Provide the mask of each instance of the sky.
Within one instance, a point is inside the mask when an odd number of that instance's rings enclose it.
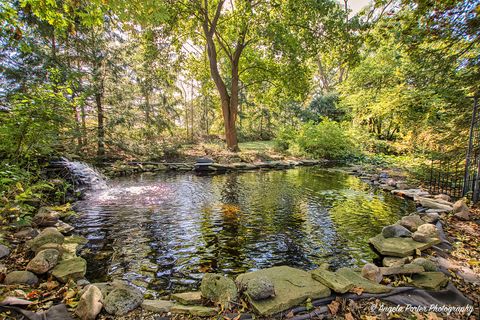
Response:
[[[355,13],[357,12],[364,7],[371,1],[369,0],[349,0],[348,3],[349,8]]]

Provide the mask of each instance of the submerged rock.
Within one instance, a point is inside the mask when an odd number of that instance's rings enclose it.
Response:
[[[23,284],[27,285],[34,286],[38,283],[38,279],[36,275],[29,271],[13,271],[9,273],[8,273],[4,279],[4,283],[8,285],[15,284]]]
[[[56,266],[58,259],[60,254],[58,250],[54,249],[47,249],[38,252],[36,256],[28,263],[26,269],[33,272],[37,274],[43,274]]]
[[[311,272],[313,279],[317,280],[334,291],[338,293],[345,293],[349,291],[349,290],[353,288],[354,284],[346,278],[341,275],[334,272],[329,271],[323,268],[318,268]]]
[[[361,275],[365,278],[376,283],[380,283],[382,281],[383,277],[379,267],[374,264],[370,263],[366,263],[363,267],[361,271]]]
[[[385,286],[369,280],[365,278],[359,273],[350,268],[341,268],[336,272],[341,275],[353,283],[355,287],[363,289],[363,292],[368,293],[384,293],[391,292],[392,288]]]
[[[52,275],[60,281],[64,283],[68,282],[69,279],[76,281],[84,278],[86,273],[86,267],[87,265],[85,260],[81,257],[77,257],[67,260],[62,260],[52,271]]]
[[[56,228],[50,227],[45,229],[40,233],[40,234],[33,239],[27,242],[27,244],[33,251],[37,252],[39,248],[46,244],[52,243],[57,244],[62,244],[64,241],[64,237]]]
[[[142,304],[143,300],[143,296],[141,292],[137,289],[131,286],[122,286],[111,291],[105,299],[104,304],[105,310],[110,314],[118,316],[123,315],[136,308]]]
[[[408,229],[401,225],[395,224],[394,225],[390,225],[383,228],[382,230],[382,234],[385,238],[402,237],[410,237],[412,234]]]
[[[263,316],[269,316],[286,310],[303,303],[307,299],[317,299],[329,296],[331,292],[329,288],[319,282],[312,279],[312,275],[308,272],[301,270],[285,266],[279,266],[239,275],[236,280],[237,283],[246,283],[254,279],[266,277],[272,281],[275,289],[275,297],[262,300],[254,300],[249,298],[249,301],[256,312]]]
[[[412,276],[412,285],[416,287],[422,288],[428,290],[432,290],[436,291],[439,290],[447,285],[449,281],[447,276],[441,272],[424,272]]]
[[[218,274],[206,273],[202,279],[200,288],[202,296],[218,304],[222,304],[224,307],[228,308],[231,302],[235,301],[237,297],[237,288],[233,280],[222,275]]]
[[[416,250],[424,250],[428,248],[441,242],[439,239],[431,239],[425,243],[415,241],[410,238],[385,238],[380,234],[375,237],[369,239],[369,241],[381,255],[388,256],[401,257],[405,257],[413,255],[416,253]]]
[[[202,294],[199,290],[195,292],[189,292],[173,294],[171,297],[174,300],[184,305],[201,305],[202,303]]]
[[[95,320],[98,315],[101,311],[103,307],[103,297],[102,293],[99,288],[93,285],[89,285],[81,296],[76,309],[75,313],[80,319],[85,320]]]

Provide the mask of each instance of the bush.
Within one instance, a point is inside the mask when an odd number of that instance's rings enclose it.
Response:
[[[274,150],[277,151],[284,152],[288,150],[295,143],[296,137],[296,129],[292,126],[286,126],[279,129],[276,136],[274,140]]]

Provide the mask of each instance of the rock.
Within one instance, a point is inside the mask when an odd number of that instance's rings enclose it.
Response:
[[[10,249],[4,245],[0,244],[0,259],[1,259],[8,256],[10,253]]]
[[[174,305],[174,303],[170,301],[164,300],[144,300],[141,306],[145,310],[157,313],[168,313]]]
[[[365,278],[359,273],[350,268],[340,268],[336,273],[344,277],[354,284],[354,287],[361,288],[366,293],[384,293],[391,292],[392,288],[385,286],[369,280]]]
[[[417,232],[421,233],[431,238],[439,238],[439,235],[438,230],[434,224],[431,224],[427,223],[418,227]]]
[[[189,292],[173,294],[171,297],[174,300],[184,305],[201,305],[202,303],[202,294],[199,290],[195,292]]]
[[[27,242],[27,245],[35,252],[42,246],[49,243],[62,244],[64,241],[64,237],[56,228],[50,227],[45,229],[38,235],[38,236],[31,240]]]
[[[29,271],[13,271],[9,273],[8,273],[4,279],[4,283],[8,285],[15,284],[23,284],[27,285],[34,286],[38,283],[38,279],[36,275]]]
[[[412,233],[406,228],[401,225],[396,224],[388,226],[387,226],[382,229],[382,234],[385,238],[402,237],[411,237]]]
[[[466,203],[465,199],[460,199],[453,204],[453,208],[452,209],[453,213],[463,212],[464,211],[469,211],[469,208],[467,204]]]
[[[27,227],[17,232],[13,235],[14,237],[15,238],[21,240],[27,240],[35,238],[39,233],[39,231],[30,227]]]
[[[230,302],[236,301],[237,295],[237,289],[235,284],[233,280],[222,275],[218,274],[206,273],[202,279],[200,288],[202,296],[215,303],[223,305],[224,307],[228,309]]]
[[[269,298],[275,296],[275,292],[273,283],[268,278],[264,277],[259,277],[249,281],[245,284],[238,285],[243,289],[245,294],[252,300],[261,300]]]
[[[74,227],[60,220],[54,225],[57,229],[57,230],[63,234],[67,234],[74,230]]]
[[[141,292],[137,289],[131,286],[122,286],[124,287],[113,289],[104,300],[104,306],[106,311],[110,314],[118,316],[123,315],[136,308],[142,304],[143,300],[143,296]]]
[[[369,239],[369,241],[380,254],[385,256],[404,257],[410,256],[415,254],[417,250],[424,250],[428,248],[441,242],[439,239],[431,239],[425,243],[417,242],[410,238],[385,238],[380,234],[375,237]]]
[[[457,219],[461,220],[466,221],[470,220],[470,216],[469,211],[461,211],[454,214],[454,215]]]
[[[428,259],[419,257],[419,258],[414,259],[412,262],[412,264],[416,264],[422,266],[426,272],[433,272],[438,271],[438,268],[436,264],[432,261]]]
[[[178,305],[174,305],[170,308],[170,312],[176,314],[186,314],[194,316],[203,317],[213,317],[213,316],[217,315],[217,310],[214,308],[202,306],[190,306]]]
[[[434,198],[434,199],[438,199],[443,200],[449,202],[451,201],[451,197],[445,194],[437,194],[439,195],[435,195]]]
[[[413,240],[418,242],[425,243],[429,242],[431,238],[426,235],[418,231],[413,233],[412,238]]]
[[[76,309],[75,314],[82,320],[95,320],[98,315],[101,311],[103,307],[103,297],[102,293],[99,288],[93,285],[89,285],[81,296]]]
[[[437,199],[436,200],[428,198],[420,197],[416,199],[423,207],[431,209],[439,209],[443,210],[450,211],[453,209],[450,202],[443,202],[443,200]]]
[[[436,291],[447,285],[449,280],[444,273],[440,272],[424,272],[422,273],[416,274],[412,276],[412,285],[416,287],[421,288],[428,290],[432,290]]]
[[[36,226],[41,227],[51,227],[55,225],[59,220],[59,213],[55,211],[50,209],[50,208],[49,208],[44,207],[40,208],[37,214],[33,217],[32,221]]]
[[[391,192],[392,194],[406,198],[413,199],[416,197],[428,196],[430,194],[429,193],[420,189],[408,189],[402,190],[398,189],[396,190],[392,190]]]
[[[348,291],[353,288],[354,284],[344,277],[339,274],[327,270],[323,268],[318,268],[311,272],[313,278],[328,287],[334,291],[338,293],[344,293]]]
[[[401,182],[397,182],[397,186],[396,184],[397,189],[409,189],[409,185],[406,183]]]
[[[278,266],[239,275],[236,280],[236,283],[246,283],[254,279],[267,277],[273,283],[275,290],[275,297],[263,300],[258,300],[248,299],[256,312],[263,316],[269,316],[281,312],[305,302],[306,299],[317,299],[326,297],[330,295],[330,289],[319,282],[312,279],[312,275],[308,272],[301,270],[285,266]]]
[[[382,261],[382,265],[385,267],[394,267],[402,266],[409,262],[414,257],[408,256],[410,257],[405,257],[401,258],[397,257],[384,257]]]
[[[77,287],[81,288],[85,288],[87,286],[91,284],[87,279],[80,279],[79,281],[78,279],[76,283]]]
[[[422,220],[428,223],[429,223],[433,224],[437,222],[440,218],[439,214],[436,212],[427,212],[421,216]]]
[[[405,216],[401,218],[400,223],[401,226],[403,226],[412,232],[416,231],[419,226],[425,223],[421,218],[419,215],[408,215],[410,216]]]
[[[37,274],[43,274],[50,270],[56,265],[60,254],[58,250],[54,249],[47,249],[38,252],[36,256],[28,263],[26,269],[33,272]]]
[[[380,283],[381,282],[383,278],[381,272],[380,273],[380,268],[375,265],[371,263],[368,263],[363,266],[361,273],[362,277],[366,278],[367,279],[376,283]]]
[[[55,278],[64,283],[68,282],[69,279],[76,280],[82,279],[85,277],[86,269],[86,262],[82,257],[78,257],[67,260],[63,260],[58,264],[55,267],[52,271],[52,274]]]
[[[381,274],[386,276],[391,275],[408,274],[412,274],[424,272],[425,271],[424,267],[417,264],[406,264],[402,266],[384,267],[380,268],[380,270]]]

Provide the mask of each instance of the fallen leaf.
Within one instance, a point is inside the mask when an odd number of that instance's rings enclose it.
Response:
[[[336,315],[339,309],[340,303],[334,300],[334,301],[331,302],[328,306],[328,308],[329,310],[332,315]]]
[[[364,289],[359,287],[354,287],[349,291],[356,294],[358,295],[361,295],[363,293]]]
[[[345,316],[345,320],[355,320],[352,314],[350,313],[346,313]]]
[[[286,318],[293,318],[294,316],[293,310],[291,310],[286,316]]]

